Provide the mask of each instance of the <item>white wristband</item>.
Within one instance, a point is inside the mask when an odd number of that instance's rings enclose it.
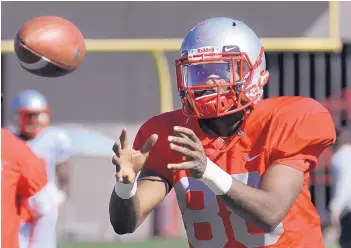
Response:
[[[207,166],[202,178],[198,179],[201,181],[205,184],[217,195],[221,195],[226,194],[229,190],[232,184],[232,177],[226,172],[208,158],[207,159]]]
[[[124,199],[128,199],[132,198],[135,194],[137,190],[137,183],[136,179],[133,183],[129,184],[125,184],[117,181],[114,188],[115,192],[120,198]]]

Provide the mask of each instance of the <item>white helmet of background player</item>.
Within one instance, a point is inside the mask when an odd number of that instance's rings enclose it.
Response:
[[[201,119],[219,117],[244,110],[258,102],[262,98],[263,92],[263,86],[267,83],[269,76],[266,66],[264,50],[259,38],[247,25],[240,21],[225,17],[218,17],[205,20],[191,29],[184,39],[180,50],[181,56],[176,62],[177,81],[178,89],[183,107],[183,111],[186,115],[195,117]]]
[[[50,109],[47,101],[45,97],[39,92],[35,90],[29,89],[30,90],[25,90],[19,93],[13,98],[12,105],[12,109],[17,113],[18,117],[18,126],[20,134],[25,136],[31,138],[35,137],[41,130],[49,125],[50,119]]]

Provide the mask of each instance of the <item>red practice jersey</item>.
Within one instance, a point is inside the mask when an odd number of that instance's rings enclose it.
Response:
[[[14,248],[18,247],[18,235],[20,220],[20,211],[18,197],[22,199],[30,198],[38,193],[47,183],[47,175],[44,161],[35,156],[28,145],[24,142],[5,129],[1,129],[1,164],[2,168],[1,177],[1,226],[1,247],[6,248]]]
[[[162,114],[154,117],[147,121],[140,129],[136,137],[134,144],[135,149],[139,149],[150,135],[155,133],[160,137],[151,152],[145,167],[156,172],[168,180],[175,189],[190,247],[199,248],[240,248],[249,247],[320,248],[324,247],[319,216],[311,201],[308,185],[310,171],[317,165],[317,158],[324,149],[335,142],[335,128],[330,113],[318,102],[310,98],[292,96],[271,98],[260,102],[254,108],[235,135],[229,138],[213,137],[204,133],[200,127],[197,119],[187,117],[179,110]],[[305,173],[303,188],[286,216],[273,232],[267,233],[254,226],[234,212],[203,183],[191,177],[186,171],[168,170],[166,164],[183,162],[181,155],[169,149],[169,144],[167,137],[174,134],[173,126],[182,126],[192,129],[201,141],[207,156],[216,164],[238,180],[253,187],[259,187],[262,174],[273,164],[279,164],[292,167]]]

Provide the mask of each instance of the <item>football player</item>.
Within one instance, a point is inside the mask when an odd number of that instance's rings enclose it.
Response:
[[[35,153],[37,155],[45,160],[48,179],[48,181],[60,190],[62,202],[49,212],[40,223],[35,223],[30,213],[23,204],[21,211],[21,215],[23,222],[20,231],[20,248],[28,247],[30,242],[32,247],[40,247],[51,248],[56,247],[56,226],[58,215],[59,205],[62,204],[68,193],[69,187],[69,177],[67,163],[71,153],[71,140],[64,130],[54,127],[49,127],[50,119],[50,109],[46,99],[42,94],[34,90],[24,90],[16,95],[13,100],[12,105],[13,109],[16,113],[18,118],[18,137],[26,141]]]
[[[335,128],[330,113],[318,102],[310,98],[295,96],[284,96],[262,100],[263,86],[267,83],[269,76],[266,66],[264,49],[259,38],[252,29],[240,21],[225,17],[206,19],[193,27],[185,37],[180,50],[181,56],[176,62],[177,83],[182,109],[154,116],[145,122],[137,134],[132,148],[128,142],[126,129],[122,131],[120,138],[113,147],[115,154],[112,161],[116,168],[116,183],[110,199],[110,221],[117,234],[132,233],[152,210],[162,201],[171,188],[175,189],[190,247],[198,248],[284,247],[324,247],[319,216],[312,203],[308,188],[310,172],[316,165],[318,155],[335,141]]]
[[[350,188],[351,172],[350,168],[351,152],[351,134],[347,128],[340,128],[337,132],[337,141],[332,148],[334,153],[331,160],[331,170],[333,178],[333,183],[334,189],[331,201],[329,207],[331,211],[330,220],[332,227],[339,231],[340,231],[339,242],[340,247],[343,248],[351,247],[351,239],[350,235],[351,221],[351,203]]]
[[[32,214],[33,218],[36,222],[40,223],[45,216],[53,210],[60,200],[60,193],[52,184],[48,183],[45,162],[36,156],[26,144],[8,131],[2,128],[1,131],[1,227],[1,247],[7,248],[15,248],[19,247],[18,232],[20,225],[19,206],[17,203],[17,197],[22,197],[22,202]]]

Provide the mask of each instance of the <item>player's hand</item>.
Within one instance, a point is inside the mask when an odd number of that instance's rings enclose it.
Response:
[[[128,144],[127,131],[126,129],[123,129],[120,136],[119,140],[115,142],[114,147],[113,145],[113,150],[115,154],[112,159],[112,163],[116,166],[116,177],[117,181],[128,184],[134,182],[137,174],[143,167],[151,149],[152,149],[156,142],[159,137],[155,134],[151,135],[145,142],[141,149],[142,150],[135,150]]]
[[[184,127],[175,126],[174,129],[176,136],[169,136],[168,140],[170,143],[170,149],[179,153],[186,157],[186,161],[182,163],[176,164],[168,164],[168,169],[179,170],[188,170],[192,176],[197,179],[201,178],[206,170],[207,164],[207,158],[200,140],[198,138],[192,130]]]

